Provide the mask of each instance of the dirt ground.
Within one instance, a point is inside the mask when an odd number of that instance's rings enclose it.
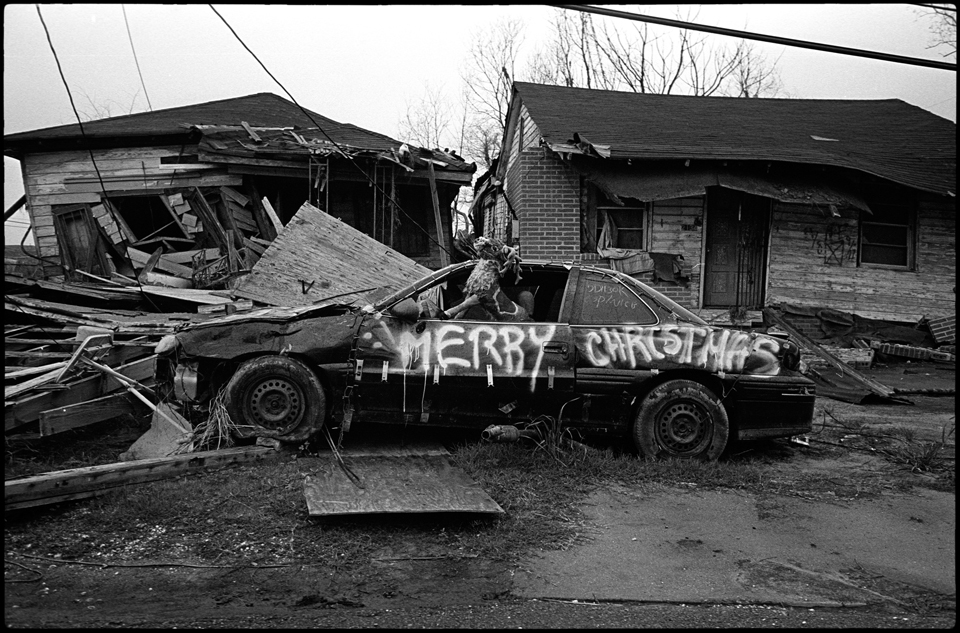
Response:
[[[263,564],[222,567],[177,563],[174,551],[157,562],[137,558],[122,564],[86,564],[6,549],[5,556],[5,625],[15,628],[138,627],[449,627],[800,626],[946,628],[955,626],[955,491],[952,477],[946,481],[923,468],[923,456],[900,448],[905,434],[918,447],[945,440],[938,453],[941,464],[955,459],[955,396],[908,394],[914,405],[854,404],[819,398],[815,430],[803,443],[779,441],[739,446],[735,450],[756,452],[765,463],[765,476],[784,482],[784,496],[749,491],[699,492],[680,482],[663,482],[662,489],[648,494],[612,485],[594,491],[572,522],[578,535],[558,551],[532,551],[522,560],[490,560],[450,548],[424,547],[414,531],[357,567]],[[954,388],[953,366],[914,364],[878,368],[870,376],[902,391]],[[447,517],[419,517],[425,529],[437,529]],[[909,545],[926,548],[911,557]]]

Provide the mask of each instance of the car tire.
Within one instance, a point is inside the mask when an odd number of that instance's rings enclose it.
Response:
[[[671,457],[683,459],[717,460],[726,447],[729,435],[729,421],[725,408],[715,394],[702,384],[689,380],[670,380],[654,388],[643,400],[636,414],[633,429],[634,440],[638,450],[643,456],[651,458]]]
[[[306,440],[322,427],[326,410],[326,398],[323,387],[314,372],[301,361],[287,356],[263,356],[243,362],[224,388],[224,404],[233,424],[233,434],[241,438],[262,437],[291,442]]]

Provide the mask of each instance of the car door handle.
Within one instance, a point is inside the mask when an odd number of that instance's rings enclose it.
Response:
[[[565,355],[568,353],[568,347],[567,343],[559,342],[546,342],[542,344],[542,349],[544,353],[555,353]]]

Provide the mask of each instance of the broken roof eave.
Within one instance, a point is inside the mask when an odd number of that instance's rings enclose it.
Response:
[[[849,206],[871,213],[868,204],[850,187],[834,178],[815,180],[806,175],[769,177],[761,174],[739,170],[722,169],[713,163],[689,167],[660,167],[640,172],[636,167],[627,169],[622,161],[596,161],[576,157],[567,161],[572,168],[614,200],[624,197],[645,201],[653,201],[705,195],[708,187],[718,186],[778,200],[784,203]]]
[[[182,130],[173,132],[133,133],[104,135],[90,134],[83,136],[40,138],[17,140],[4,139],[4,155],[20,161],[24,155],[34,153],[83,150],[90,149],[105,149],[172,145],[195,144],[201,139],[199,133],[188,130]]]
[[[681,154],[664,154],[650,153],[627,155],[621,150],[616,157],[596,160],[599,166],[603,160],[610,160],[617,164],[630,160],[654,161],[681,160],[686,159],[700,163],[714,163],[720,161],[774,162],[810,166],[824,166],[851,170],[872,176],[919,191],[953,198],[956,194],[955,187],[943,186],[939,187],[902,178],[895,174],[885,173],[856,161],[824,160],[822,156],[815,160],[792,156],[788,161],[784,156],[762,155],[749,157],[733,154],[696,155],[688,152]],[[597,158],[596,154],[582,149],[575,144],[550,142],[544,139],[544,145],[567,161],[574,156]]]

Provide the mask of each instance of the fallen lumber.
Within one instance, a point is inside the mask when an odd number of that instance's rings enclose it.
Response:
[[[87,426],[117,417],[124,414],[130,414],[136,417],[144,416],[149,410],[142,403],[125,392],[120,392],[83,402],[41,412],[39,420],[40,437],[44,437]]]
[[[149,482],[239,464],[268,461],[280,458],[284,453],[270,448],[254,446],[232,448],[159,458],[110,464],[51,472],[33,476],[5,481],[5,510],[26,508],[97,496],[127,485]]]
[[[884,398],[893,398],[894,390],[880,383],[869,378],[832,355],[815,342],[804,335],[785,321],[771,309],[767,308],[763,310],[764,316],[787,332],[794,341],[809,351],[821,357],[834,367],[838,369],[845,375],[850,377],[873,393]]]
[[[101,374],[97,374],[68,384],[69,388],[62,391],[45,392],[27,397],[5,406],[5,434],[23,425],[39,420],[41,412],[90,400],[118,390],[122,388],[116,381],[108,379]],[[116,367],[116,371],[128,378],[140,382],[154,378],[157,355],[153,354],[147,357]]]

